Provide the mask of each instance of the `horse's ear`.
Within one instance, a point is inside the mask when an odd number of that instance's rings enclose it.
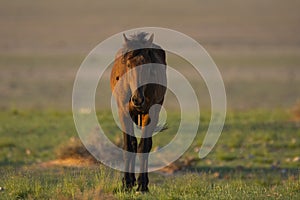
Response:
[[[154,35],[153,32],[147,42],[150,46],[153,42],[154,38]]]
[[[123,36],[125,44],[127,44],[127,43],[129,40],[126,36],[124,32],[123,35]]]

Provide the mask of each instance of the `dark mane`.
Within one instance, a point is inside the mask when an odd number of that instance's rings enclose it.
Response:
[[[146,37],[150,34],[149,33],[143,32],[140,32],[136,33],[132,35],[129,36],[129,39],[132,41],[145,42],[147,41]]]

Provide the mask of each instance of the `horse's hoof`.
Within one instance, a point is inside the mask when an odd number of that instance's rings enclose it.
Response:
[[[123,180],[122,191],[127,192],[128,192],[132,191],[133,187],[137,184],[136,183],[135,181],[127,182],[127,184],[124,178]]]
[[[133,190],[133,186],[130,184],[128,185],[124,185],[121,187],[121,191],[124,192],[131,192]]]
[[[147,186],[145,187],[143,187],[139,185],[136,191],[136,193],[145,193],[149,192],[149,190]]]

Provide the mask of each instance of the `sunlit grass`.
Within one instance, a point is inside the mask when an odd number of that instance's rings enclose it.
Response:
[[[223,132],[217,144],[211,153],[205,159],[196,161],[194,165],[183,171],[170,176],[150,172],[150,194],[136,194],[134,190],[130,192],[122,192],[121,187],[121,173],[103,166],[88,168],[41,167],[40,162],[52,160],[58,157],[57,150],[63,146],[70,143],[70,138],[77,137],[71,112],[43,111],[29,111],[11,110],[0,113],[1,124],[0,129],[0,187],[4,188],[0,193],[0,199],[128,199],[239,199],[243,198],[250,199],[275,198],[284,199],[298,199],[300,194],[299,171],[299,162],[300,137],[299,124],[290,120],[291,115],[288,111],[278,110],[273,112],[260,110],[244,112],[229,112]],[[183,156],[197,157],[198,150],[202,143],[210,118],[209,114],[204,112],[201,117],[202,123],[195,141]],[[108,117],[109,112],[99,112],[98,117],[99,121],[105,125],[105,130],[111,130],[112,135],[108,136],[114,141],[121,134],[116,126]],[[165,145],[176,129],[170,122],[170,128],[156,136],[153,143],[154,147]],[[177,113],[170,113],[167,119],[175,122],[178,118]]]

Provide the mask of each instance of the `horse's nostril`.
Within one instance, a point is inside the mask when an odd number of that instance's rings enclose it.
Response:
[[[131,100],[135,106],[141,106],[144,102],[144,98],[142,97],[133,96],[131,99]]]

